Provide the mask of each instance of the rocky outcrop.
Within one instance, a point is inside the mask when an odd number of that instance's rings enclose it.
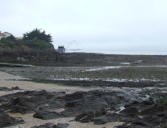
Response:
[[[0,97],[0,101],[1,105],[0,107],[3,112],[7,111],[17,113],[35,113],[33,118],[38,118],[44,120],[55,119],[65,117],[75,117],[75,121],[78,121],[84,123],[88,122],[92,122],[97,125],[104,124],[110,122],[125,122],[125,124],[117,128],[143,128],[160,127],[160,125],[165,125],[167,121],[167,105],[158,103],[151,99],[143,99],[134,95],[132,95],[127,92],[110,91],[94,90],[95,91],[83,92],[76,92],[71,94],[67,94],[63,92],[58,92],[36,91],[28,91],[15,93]],[[14,124],[18,120],[10,117],[3,113],[2,118],[8,120],[9,120],[9,124]],[[50,124],[46,124],[41,126],[35,126],[32,128],[43,128],[43,127],[47,128],[58,127],[58,125]],[[60,108],[63,110],[60,112],[56,112],[56,109],[58,109]],[[2,123],[8,124],[2,119]],[[63,124],[62,128],[66,127]]]

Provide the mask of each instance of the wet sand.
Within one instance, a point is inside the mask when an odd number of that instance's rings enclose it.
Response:
[[[20,81],[25,79],[21,77],[9,74],[4,72],[0,72],[0,87],[7,87],[9,88],[17,86],[22,89],[24,89],[20,91],[29,90],[39,90],[56,91],[64,91],[68,93],[70,93],[78,91],[87,91],[95,89],[98,89],[96,88],[88,88],[74,87],[62,86],[54,84],[47,84],[37,83],[26,81]],[[112,123],[108,123],[103,125],[95,125],[92,123],[81,123],[73,121],[72,122],[70,121],[74,119],[72,118],[64,118],[53,120],[48,120],[46,121],[34,118],[33,118],[32,114],[23,114],[25,115],[19,114],[10,114],[10,113],[8,114],[14,117],[22,117],[25,122],[26,123],[15,126],[9,127],[7,128],[30,128],[33,126],[37,125],[41,125],[49,122],[57,124],[58,123],[68,123],[70,124],[69,128],[104,128],[102,127],[109,128],[115,128],[113,127],[122,124],[119,122]],[[18,92],[16,91],[0,91],[0,96],[8,94]]]
[[[24,90],[39,90],[56,91],[64,91],[68,93],[74,92],[77,91],[88,91],[94,89],[96,88],[90,88],[74,87],[62,86],[54,84],[47,84],[32,82],[28,81],[24,81],[25,79],[25,78],[18,76],[10,74],[3,72],[0,71],[0,87],[7,87],[9,88],[18,86],[20,88]],[[3,95],[1,92],[0,95]]]

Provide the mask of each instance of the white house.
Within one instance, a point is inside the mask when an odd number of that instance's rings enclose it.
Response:
[[[11,33],[6,32],[2,33],[0,30],[0,39],[5,38],[6,38],[12,35]]]
[[[5,35],[4,34],[0,32],[0,39],[4,38]]]

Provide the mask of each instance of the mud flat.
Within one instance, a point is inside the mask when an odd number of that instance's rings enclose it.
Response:
[[[7,67],[1,67],[0,70],[14,75],[21,76],[29,79],[25,79],[25,81],[32,81],[38,83],[52,84],[63,85],[67,85],[73,87],[86,87],[90,88],[101,87],[133,87],[139,88],[150,87],[166,87],[167,80],[166,75],[167,77],[167,66],[163,65],[149,65],[145,66],[139,65],[141,66],[111,66],[105,67],[107,66],[97,67],[48,67],[37,66],[31,67],[21,67],[23,68],[17,67],[13,68]],[[16,79],[17,81],[20,79]]]

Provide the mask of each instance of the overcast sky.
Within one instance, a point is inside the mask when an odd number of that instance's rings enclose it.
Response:
[[[77,49],[83,49],[80,51],[90,52],[109,53],[113,53],[117,54],[121,53],[126,54],[167,54],[167,0],[0,0],[0,31],[7,31],[12,33],[16,36],[21,36],[22,34],[35,28],[40,28],[44,30],[52,35],[55,47],[59,45],[64,45],[68,50]]]

